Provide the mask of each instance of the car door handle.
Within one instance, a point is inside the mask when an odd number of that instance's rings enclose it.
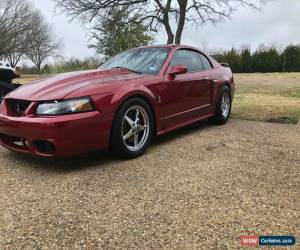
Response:
[[[215,84],[219,83],[217,82],[219,81],[215,79],[211,80],[210,80],[208,76],[205,76],[201,79],[204,80],[209,80]]]

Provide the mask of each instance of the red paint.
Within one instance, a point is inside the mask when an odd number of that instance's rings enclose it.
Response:
[[[168,74],[169,72],[169,80],[174,80],[176,76],[177,75],[184,74],[188,72],[188,70],[187,66],[183,65],[177,65],[173,67],[169,70]]]
[[[10,93],[0,107],[0,143],[11,150],[45,156],[35,150],[33,143],[36,140],[46,140],[52,142],[56,147],[56,152],[47,156],[65,156],[102,148],[108,148],[110,131],[115,113],[125,100],[135,95],[144,96],[152,106],[155,114],[157,133],[159,135],[188,124],[214,115],[217,101],[220,90],[226,84],[230,86],[233,97],[235,87],[230,69],[222,66],[210,57],[213,69],[205,71],[190,73],[184,73],[185,69],[184,64],[176,68],[169,65],[176,51],[183,48],[199,51],[197,49],[187,46],[169,45],[171,50],[158,75],[141,75],[129,72],[125,69],[117,69],[102,71],[95,70],[67,73],[29,83]],[[35,112],[36,108],[40,101],[53,100],[59,100],[87,96],[91,96],[97,111],[93,112],[52,117],[36,117]],[[31,101],[30,105],[23,116],[17,117],[10,112],[9,101],[14,99]],[[8,144],[5,137],[12,136],[28,140],[29,147],[24,150]],[[217,80],[216,84],[211,80]]]
[[[243,246],[251,247],[255,247],[259,246],[259,236],[240,236],[240,245]]]

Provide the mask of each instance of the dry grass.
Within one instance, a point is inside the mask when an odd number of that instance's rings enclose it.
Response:
[[[235,79],[237,88],[233,108],[233,112],[232,116],[235,118],[262,121],[284,117],[289,117],[292,124],[296,122],[300,116],[300,73],[269,73],[265,74],[257,73],[254,74],[235,74]],[[36,75],[23,75],[20,79],[16,79],[16,82],[26,83],[39,77]]]
[[[256,94],[250,93],[248,94],[238,95],[234,102],[233,117],[243,119],[263,121],[280,118],[281,117],[289,117],[291,120],[291,122],[296,120],[300,115],[300,98],[291,98],[283,96],[279,96],[263,94]]]
[[[272,119],[277,119],[281,117],[288,117],[291,123],[296,123],[300,115],[300,73],[271,73],[267,74],[235,74],[236,88],[237,86],[233,109],[232,116],[236,118],[247,119],[251,120],[264,121]]]
[[[20,78],[14,79],[14,83],[19,83],[24,84],[37,79],[40,77],[37,75],[22,75],[22,77]],[[41,77],[43,77],[42,75]]]

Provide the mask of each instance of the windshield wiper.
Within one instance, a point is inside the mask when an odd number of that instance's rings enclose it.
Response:
[[[122,67],[118,66],[119,67],[113,67],[116,68],[121,69],[125,69],[134,73],[141,74],[142,74],[142,72],[134,70],[131,69],[126,67]]]

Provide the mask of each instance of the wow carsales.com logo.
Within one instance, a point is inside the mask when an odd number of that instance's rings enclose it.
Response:
[[[295,237],[293,236],[241,236],[240,238],[240,242],[241,246],[253,246],[251,247],[260,246],[290,246],[295,245],[296,241]]]

